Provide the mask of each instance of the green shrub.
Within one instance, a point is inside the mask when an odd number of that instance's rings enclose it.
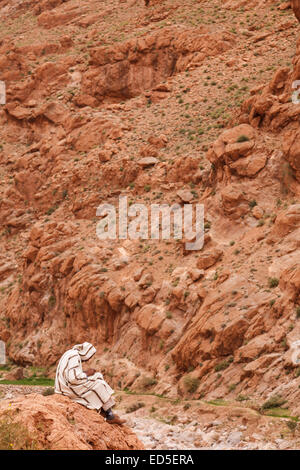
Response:
[[[280,281],[276,278],[269,278],[269,286],[270,288],[274,288],[278,286],[279,282]]]
[[[46,388],[42,393],[42,395],[45,396],[53,395],[54,393],[54,388],[50,387]]]
[[[50,308],[54,307],[56,303],[56,297],[53,295],[52,294],[49,298],[48,303]]]
[[[136,402],[138,403],[135,403],[126,409],[126,413],[131,413],[145,406],[145,403],[141,402]]]
[[[142,382],[142,386],[145,388],[147,388],[157,384],[157,380],[153,378],[149,377],[143,377]]]
[[[256,200],[251,200],[249,203],[249,207],[252,208],[256,206],[257,206],[257,204]]]
[[[286,400],[284,399],[279,395],[272,395],[262,406],[262,410],[267,410],[273,408],[278,408],[282,406],[282,405],[286,403]]]
[[[197,389],[199,386],[200,382],[198,378],[193,377],[189,375],[187,375],[184,379],[184,385],[186,389],[189,393],[194,393]]]
[[[248,137],[245,135],[240,135],[237,139],[236,143],[237,142],[238,143],[247,142],[245,141],[250,141],[249,137]]]
[[[297,379],[300,375],[300,367],[298,367],[295,372],[295,376]]]
[[[229,367],[229,366],[233,361],[233,357],[231,357],[223,361],[215,366],[215,371],[218,372],[222,370],[224,370]]]
[[[293,434],[294,434],[297,428],[298,424],[296,421],[290,420],[292,421],[289,421],[286,423],[288,427],[292,433]]]
[[[244,401],[249,400],[249,397],[245,396],[241,394],[239,394],[236,399],[238,401]]]

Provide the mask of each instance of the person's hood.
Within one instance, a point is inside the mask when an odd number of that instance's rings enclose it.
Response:
[[[82,360],[85,361],[89,360],[96,352],[96,349],[91,343],[87,342],[83,342],[85,343],[75,345],[72,349],[78,351],[79,354]]]

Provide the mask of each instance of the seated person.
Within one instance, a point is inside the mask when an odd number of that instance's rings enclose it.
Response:
[[[87,362],[96,352],[95,346],[87,342],[83,342],[85,343],[76,345],[71,349],[65,352],[59,361],[56,372],[55,387],[55,392],[69,397],[74,401],[81,404],[90,409],[94,409],[105,415],[107,423],[122,425],[125,421],[112,412],[112,408],[115,404],[113,397],[114,390],[105,382],[101,373],[97,372],[93,369],[83,371],[82,366],[82,361]]]

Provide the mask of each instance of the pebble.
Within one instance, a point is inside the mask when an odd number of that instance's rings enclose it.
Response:
[[[234,445],[239,444],[241,440],[243,435],[242,432],[237,431],[229,434],[228,439],[227,439],[229,444]]]

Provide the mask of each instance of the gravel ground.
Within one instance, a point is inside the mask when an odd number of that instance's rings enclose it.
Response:
[[[131,417],[126,420],[129,426],[143,443],[146,449],[161,450],[245,450],[286,450],[295,448],[290,440],[278,439],[274,442],[266,442],[264,434],[257,433],[251,437],[252,443],[248,437],[244,435],[245,426],[239,426],[230,431],[218,429],[218,425],[214,428],[205,431],[199,427],[198,423],[194,422],[189,425],[180,424],[176,425],[168,425],[152,419]]]
[[[27,395],[33,393],[41,393],[47,389],[49,387],[45,386],[40,386],[18,385],[1,385],[0,383],[0,399],[10,399],[15,397],[19,395]]]

